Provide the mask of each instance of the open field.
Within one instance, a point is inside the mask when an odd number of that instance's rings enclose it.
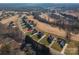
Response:
[[[0,22],[3,24],[9,23],[11,21],[16,22],[18,18],[18,15],[14,16],[13,16],[7,19],[4,19],[1,21]]]
[[[66,31],[62,30],[64,29],[60,29],[57,27],[52,27],[49,25],[38,21],[32,18],[34,17],[32,15],[27,17],[29,18],[27,19],[35,21],[37,24],[37,26],[36,26],[39,30],[50,33],[50,34],[54,34],[61,37],[65,37],[66,35]],[[71,36],[71,40],[74,40],[79,41],[79,34],[72,34]],[[60,34],[61,34],[61,35],[60,36]]]

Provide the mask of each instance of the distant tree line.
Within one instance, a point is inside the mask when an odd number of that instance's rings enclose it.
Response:
[[[52,14],[49,16],[55,19],[55,22],[54,22],[50,25],[54,25],[59,27],[60,28],[70,31],[74,33],[78,33],[79,31],[78,32],[79,28],[79,22],[78,18],[74,16],[62,14],[66,16],[62,17],[60,15]]]
[[[41,22],[47,23],[49,22],[45,19],[40,17],[39,14],[40,13],[33,13],[31,14],[35,17],[34,18]]]

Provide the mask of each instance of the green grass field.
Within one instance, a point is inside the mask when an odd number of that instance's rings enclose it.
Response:
[[[27,32],[26,35],[30,35],[28,36],[32,35],[32,32]]]
[[[48,46],[50,44],[47,40],[47,36],[38,43],[40,43],[46,46]]]
[[[57,42],[53,42],[55,43],[50,47],[58,51],[61,51],[62,49]]]
[[[37,35],[35,35],[31,37],[36,41],[38,41],[40,38],[37,37]]]

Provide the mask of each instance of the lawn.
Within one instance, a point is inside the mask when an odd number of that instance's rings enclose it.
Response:
[[[47,38],[49,34],[50,33],[45,32],[44,35],[45,33],[46,37],[39,42],[40,43],[46,46],[48,46],[50,44],[47,40]]]
[[[75,44],[77,46],[79,46],[79,41],[77,41],[71,40],[71,42]]]
[[[47,35],[45,38],[40,41],[40,43],[46,46],[48,46],[50,44],[47,40]]]
[[[26,25],[22,25],[23,30],[24,29],[27,28]]]
[[[37,37],[37,35],[35,35],[31,37],[36,41],[38,41],[40,38]]]
[[[27,32],[26,35],[30,35],[28,36],[32,35],[32,32]]]
[[[78,49],[77,44],[79,43],[74,43],[73,41],[69,43],[65,51],[65,54],[69,55],[73,55],[78,54]]]
[[[61,51],[62,49],[57,42],[53,42],[55,43],[50,47],[58,51]]]

